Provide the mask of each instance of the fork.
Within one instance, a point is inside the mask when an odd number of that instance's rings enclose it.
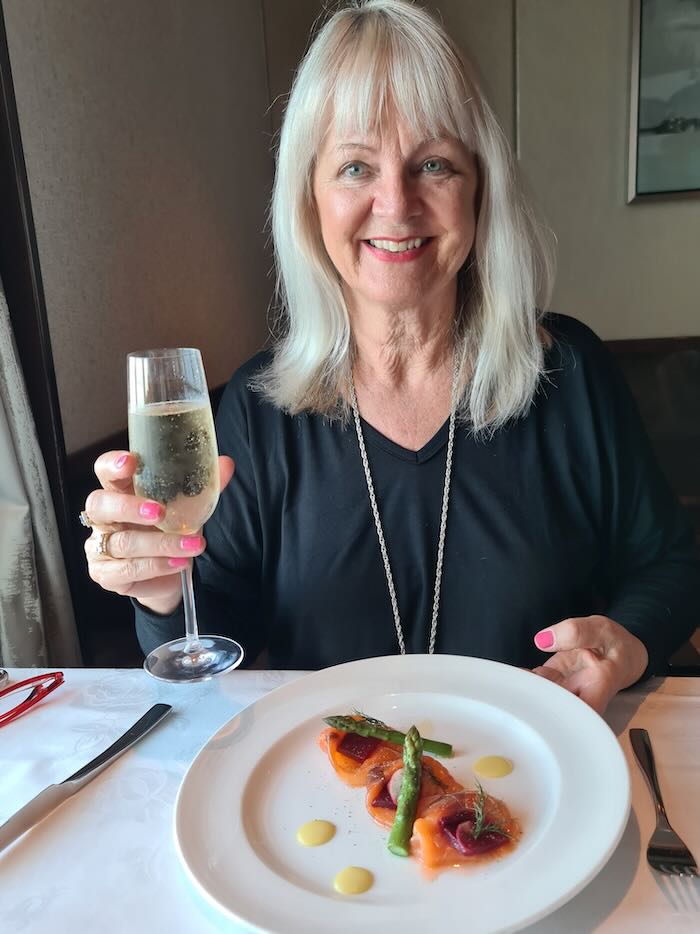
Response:
[[[646,779],[654,800],[656,812],[656,826],[647,848],[647,860],[651,867],[665,874],[680,876],[698,876],[698,867],[690,851],[669,823],[665,809],[657,777],[654,757],[648,733],[645,729],[631,728],[629,732],[632,747],[638,763]]]

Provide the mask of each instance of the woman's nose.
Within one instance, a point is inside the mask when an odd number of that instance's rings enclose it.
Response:
[[[420,213],[420,200],[415,181],[408,173],[397,171],[383,174],[378,181],[374,199],[373,210],[376,216],[397,222],[402,222]]]

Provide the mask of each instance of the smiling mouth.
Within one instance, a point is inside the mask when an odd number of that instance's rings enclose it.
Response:
[[[420,248],[428,242],[431,238],[423,238],[416,237],[403,240],[370,239],[367,241],[373,248],[392,253],[401,253]]]

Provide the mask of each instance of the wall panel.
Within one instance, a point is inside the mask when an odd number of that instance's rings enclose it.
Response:
[[[202,348],[211,385],[226,381],[235,366],[258,348],[266,336],[266,312],[270,294],[269,263],[263,227],[272,171],[269,149],[270,123],[260,0],[148,0],[46,2],[42,0],[3,0],[9,47],[35,221],[67,449],[69,454],[119,430],[125,425],[125,354],[132,349],[168,345],[194,345]]]

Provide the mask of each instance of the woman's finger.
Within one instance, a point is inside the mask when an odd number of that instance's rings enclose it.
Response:
[[[110,534],[106,543],[108,556],[116,559],[150,557],[191,557],[201,554],[207,545],[203,535],[184,535],[160,533],[153,530],[133,527],[116,530]],[[96,555],[96,542],[93,546]]]
[[[125,524],[155,526],[162,520],[164,513],[164,508],[160,503],[135,496],[129,493],[104,489],[92,491],[88,496],[84,507],[93,525],[104,528],[114,525]]]
[[[137,466],[137,458],[129,451],[110,451],[101,455],[95,462],[94,471],[102,487],[107,490],[122,492],[133,492],[133,485],[132,478]]]
[[[117,593],[121,596],[131,597],[141,602],[146,606],[150,604],[166,602],[175,608],[180,601],[182,594],[180,578],[179,574],[171,574],[144,581],[128,582],[120,581],[117,587],[101,585],[108,591]],[[96,583],[100,583],[95,576],[91,574]]]
[[[561,685],[565,677],[557,670],[551,667],[539,666],[532,669],[532,673],[558,684]]]
[[[96,559],[89,562],[90,577],[104,589],[124,595],[131,595],[134,584],[179,574],[182,569],[188,565],[190,559],[183,557],[159,558],[149,557],[125,560],[107,559]]]
[[[179,578],[168,576],[147,581],[135,583],[129,586],[128,594],[123,594],[139,601],[147,607],[149,603],[161,601],[171,602],[173,609],[178,606],[182,595],[182,591]]]
[[[576,649],[567,651],[561,651],[550,657],[543,665],[533,669],[534,673],[553,681],[580,698],[599,713],[603,712],[619,687],[618,680],[619,664],[608,658],[601,658],[595,651],[588,649]]]
[[[551,652],[564,651],[572,649],[591,649],[605,655],[609,648],[612,636],[612,622],[604,616],[595,615],[586,617],[569,618],[538,632],[534,638],[535,645],[542,651]]]
[[[222,455],[219,457],[220,483],[220,491],[223,491],[230,481],[235,471],[235,464],[232,458],[228,456]]]
[[[597,712],[602,715],[606,709],[610,701],[616,694],[616,688],[610,685],[608,679],[600,678],[601,679],[592,680],[584,685],[576,692],[578,696]]]

